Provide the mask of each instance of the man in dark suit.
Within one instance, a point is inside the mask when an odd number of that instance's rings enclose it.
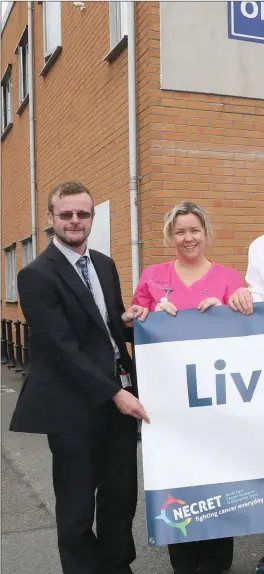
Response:
[[[48,219],[54,230],[54,241],[33,262],[19,272],[18,287],[22,310],[30,328],[30,366],[9,428],[14,431],[46,434],[53,457],[53,481],[56,499],[56,514],[59,550],[64,574],[128,574],[131,570],[129,565],[136,557],[131,529],[136,506],[137,491],[136,458],[137,418],[149,420],[143,407],[135,396],[133,365],[126,347],[125,333],[130,331],[134,315],[144,321],[144,309],[133,305],[126,313],[122,301],[118,274],[113,260],[99,252],[87,249],[87,238],[91,230],[94,214],[93,198],[86,187],[77,182],[66,182],[51,190],[48,206]],[[96,502],[96,536],[93,530],[95,504]]]

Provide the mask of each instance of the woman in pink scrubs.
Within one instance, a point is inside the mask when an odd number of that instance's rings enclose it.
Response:
[[[189,202],[183,202],[174,207],[165,217],[164,236],[166,245],[175,247],[177,256],[171,261],[149,266],[143,272],[133,298],[133,304],[145,307],[150,311],[166,311],[172,315],[176,315],[178,309],[191,308],[198,308],[202,313],[211,306],[227,305],[229,298],[243,283],[239,274],[235,269],[220,265],[209,259],[204,255],[205,249],[212,236],[210,224],[204,211],[199,205]],[[170,560],[176,574],[195,574],[198,570],[200,574],[218,574],[231,566],[233,553],[233,538],[220,539],[169,545]]]

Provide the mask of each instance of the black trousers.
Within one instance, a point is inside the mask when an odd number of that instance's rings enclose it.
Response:
[[[223,538],[221,539],[217,539],[169,545],[168,549],[169,549],[170,560],[173,568],[177,573],[177,569],[188,570],[195,570],[204,562],[211,562],[217,564],[221,570],[227,569],[231,567],[233,556],[233,538]]]
[[[137,437],[137,428],[136,419],[120,414],[114,403],[110,402],[99,411],[87,432],[83,434],[66,434],[48,435],[48,442],[53,455],[53,479],[56,502],[56,514],[59,549],[63,574],[113,574],[117,568],[129,565],[135,558],[135,549],[132,534],[132,522],[135,513],[137,498],[137,464],[136,459]],[[96,506],[95,534],[93,530]]]

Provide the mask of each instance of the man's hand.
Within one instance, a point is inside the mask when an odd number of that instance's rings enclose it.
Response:
[[[150,420],[143,406],[138,399],[129,392],[123,389],[122,389],[112,398],[118,408],[122,414],[132,416],[137,419],[142,419],[149,424]]]
[[[177,312],[177,309],[175,305],[169,301],[162,301],[158,303],[155,308],[155,312],[161,311],[165,311],[169,314],[173,316],[176,316]]]
[[[148,309],[138,305],[133,305],[127,309],[123,314],[121,318],[124,323],[126,327],[133,327],[133,320],[137,318],[138,320],[142,322],[146,319],[149,312]]]
[[[248,288],[246,288],[242,287],[237,290],[229,299],[228,305],[235,311],[239,311],[243,314],[248,315],[253,313],[253,298]]]
[[[209,307],[214,306],[221,306],[222,304],[220,300],[216,298],[212,297],[213,298],[207,298],[202,301],[197,308],[202,312],[206,311]]]

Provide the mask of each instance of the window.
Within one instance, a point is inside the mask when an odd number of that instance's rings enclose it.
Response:
[[[45,231],[48,243],[51,243],[53,239],[54,235],[54,231],[53,227],[49,227],[44,230]]]
[[[10,302],[17,301],[17,291],[16,268],[16,246],[14,245],[5,250],[6,274],[6,300]]]
[[[12,67],[9,65],[2,79],[1,84],[2,108],[2,134],[8,127],[8,126],[12,124],[12,107],[11,90],[12,86],[11,77],[11,71]]]
[[[127,37],[127,0],[121,0],[117,1],[113,0],[110,0],[109,5],[110,30],[110,50],[114,49],[116,45],[120,43],[123,38]]]
[[[22,257],[23,267],[27,265],[33,260],[32,243],[32,239],[31,237],[22,241]]]
[[[43,2],[43,24],[44,46],[44,58],[46,63],[52,55],[61,44],[61,1],[56,1],[50,0]]]
[[[28,29],[26,28],[20,40],[15,53],[19,54],[18,55],[19,61],[19,103],[21,104],[25,99],[28,94]]]

